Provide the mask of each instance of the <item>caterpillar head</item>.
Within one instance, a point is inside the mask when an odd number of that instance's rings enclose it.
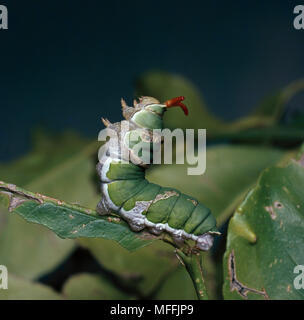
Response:
[[[181,107],[185,114],[188,115],[188,108],[180,101],[184,101],[184,97],[178,97],[168,100],[161,104],[156,98],[146,96],[140,98],[139,101],[134,100],[134,107],[129,107],[122,98],[121,101],[123,111],[123,115],[126,120],[131,120],[139,126],[144,128],[155,129],[163,129],[163,116],[165,112],[168,108],[175,107]]]

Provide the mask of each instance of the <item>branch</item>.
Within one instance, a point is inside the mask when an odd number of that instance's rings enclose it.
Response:
[[[178,249],[177,248],[176,253],[177,255],[184,265],[189,274],[191,278],[196,291],[197,296],[199,300],[208,300],[208,297],[206,287],[204,281],[203,274],[202,261],[202,257],[201,253],[194,252],[192,251],[189,255],[185,254],[182,250]]]

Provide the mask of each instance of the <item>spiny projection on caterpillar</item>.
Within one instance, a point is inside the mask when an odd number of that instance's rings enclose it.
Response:
[[[208,208],[193,197],[184,194],[173,188],[163,187],[145,180],[145,171],[149,166],[134,151],[136,146],[130,142],[130,137],[135,135],[149,150],[156,138],[152,134],[153,129],[163,129],[163,115],[169,108],[179,106],[188,116],[188,109],[182,102],[185,97],[177,97],[162,103],[151,97],[141,97],[138,101],[134,100],[134,107],[129,107],[122,98],[121,102],[124,121],[112,124],[108,120],[102,119],[105,126],[116,133],[122,143],[118,145],[112,142],[112,137],[103,147],[105,152],[100,157],[97,166],[97,171],[101,180],[101,188],[102,198],[97,207],[97,211],[102,215],[114,212],[127,221],[131,229],[136,232],[146,229],[151,233],[158,235],[164,232],[168,233],[179,246],[186,240],[193,240],[197,249],[205,251],[210,249],[213,244],[214,236],[219,233],[216,227],[216,221]],[[126,132],[121,129],[124,124],[130,129]],[[149,157],[153,157],[152,151]]]

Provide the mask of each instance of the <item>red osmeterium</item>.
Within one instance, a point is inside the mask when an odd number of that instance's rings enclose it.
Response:
[[[163,103],[165,104],[167,108],[174,107],[178,106],[181,107],[184,112],[185,115],[188,115],[188,110],[186,106],[180,101],[183,101],[185,98],[182,96],[174,98],[173,98]]]

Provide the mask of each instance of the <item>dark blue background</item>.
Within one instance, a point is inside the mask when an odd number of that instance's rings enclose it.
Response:
[[[103,116],[117,122],[120,118],[120,96],[125,97],[129,102],[134,96],[134,82],[137,76],[148,70],[158,69],[180,74],[192,80],[200,90],[214,113],[228,120],[243,115],[253,108],[264,96],[304,75],[304,30],[294,30],[293,25],[293,7],[302,1],[257,0],[253,1],[167,1],[163,0],[145,1],[68,1],[0,0],[0,4],[6,4],[9,12],[9,30],[0,30],[1,75],[0,80],[1,113],[0,120],[0,160],[9,160],[26,152],[30,145],[30,133],[32,128],[43,125],[57,132],[69,128],[73,128],[90,137],[96,137],[101,126],[99,117]]]

